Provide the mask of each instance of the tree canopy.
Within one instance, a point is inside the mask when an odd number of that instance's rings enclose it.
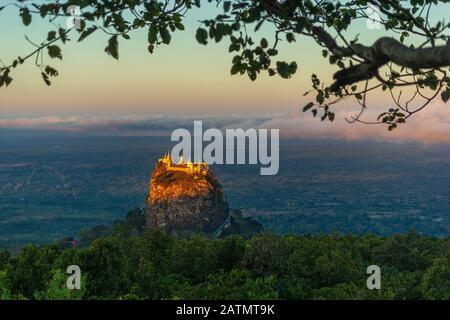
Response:
[[[195,38],[201,44],[225,41],[229,42],[229,52],[235,53],[231,65],[231,74],[247,75],[253,81],[262,73],[290,79],[304,61],[282,61],[277,58],[280,42],[291,44],[310,38],[323,49],[323,57],[336,68],[332,83],[323,83],[316,74],[311,75],[312,89],[305,94],[314,94],[314,99],[303,107],[303,111],[308,111],[322,120],[334,121],[336,104],[350,98],[356,99],[361,107],[360,112],[347,120],[353,122],[384,124],[391,130],[425,108],[436,98],[448,102],[450,95],[450,82],[448,74],[450,63],[449,23],[445,21],[445,10],[448,0],[350,0],[346,1],[330,0],[207,0],[221,7],[219,15],[201,20]],[[25,27],[31,25],[34,19],[47,19],[52,28],[39,44],[29,41],[36,47],[33,51],[19,56],[13,61],[0,66],[0,86],[8,86],[12,82],[13,70],[33,57],[46,84],[51,85],[51,78],[58,76],[58,71],[47,63],[47,59],[63,59],[62,45],[72,39],[80,42],[99,30],[106,35],[105,53],[119,60],[119,42],[130,39],[131,31],[141,29],[148,33],[147,47],[150,54],[163,45],[170,45],[173,33],[185,30],[184,20],[193,7],[201,7],[203,2],[195,0],[54,0],[43,3],[29,0],[11,0],[1,11],[10,6],[16,7]],[[356,36],[352,36],[350,30],[360,20],[376,23],[385,29],[386,35],[367,45]],[[382,90],[392,97],[392,103],[375,119],[364,119],[364,111],[370,106],[366,94],[376,90]],[[68,28],[64,23],[55,27],[57,19],[71,17],[76,6],[80,9],[78,25]],[[269,25],[274,35],[269,39],[259,31],[263,24]],[[437,14],[439,19],[432,19]]]
[[[198,235],[181,239],[157,230],[146,230],[140,236],[124,237],[118,234],[94,240],[88,247],[62,248],[56,244],[36,246],[28,245],[15,255],[7,255],[7,260],[0,267],[0,299],[208,299],[449,299],[450,285],[449,239],[428,238],[411,233],[383,238],[372,235],[359,236],[334,234],[320,236],[302,235],[290,235],[280,236],[268,233],[258,235],[247,241],[236,235],[214,240]],[[65,273],[67,266],[75,264],[81,268],[81,290],[71,290],[65,285],[69,275]],[[366,285],[368,266],[374,264],[381,268],[381,290],[369,290]]]
[[[450,238],[434,238],[422,236],[414,232],[384,237],[372,235],[342,235],[334,233],[326,235],[277,235],[270,233],[262,233],[246,240],[238,235],[231,235],[221,239],[212,239],[200,234],[171,235],[161,230],[143,230],[144,222],[136,218],[145,216],[145,212],[135,209],[129,212],[125,220],[115,222],[106,234],[105,229],[96,227],[80,234],[79,245],[67,247],[65,239],[44,245],[27,245],[14,254],[0,249],[0,299],[225,299],[448,299],[450,291]],[[381,268],[381,290],[368,290],[366,282],[369,276],[367,267],[375,264]],[[81,271],[80,290],[67,289],[67,266],[78,265]]]

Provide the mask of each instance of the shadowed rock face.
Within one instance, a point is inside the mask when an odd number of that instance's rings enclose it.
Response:
[[[198,171],[189,170],[183,171],[175,165],[169,166],[165,161],[159,160],[151,176],[149,192],[147,199],[148,209],[147,226],[151,228],[156,228],[163,227],[169,232],[185,230],[191,230],[209,233],[213,231],[220,226],[227,217],[229,213],[228,203],[225,200],[223,190],[220,183],[217,178],[208,168]]]

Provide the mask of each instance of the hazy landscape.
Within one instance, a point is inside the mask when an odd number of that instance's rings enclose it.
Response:
[[[413,230],[423,234],[441,237],[450,235],[450,189],[449,182],[450,147],[443,145],[423,145],[412,143],[309,141],[281,140],[280,173],[274,176],[259,176],[259,166],[239,165],[214,165],[213,169],[221,180],[231,208],[242,210],[245,214],[254,216],[269,230],[279,233],[328,233],[333,231],[361,234],[369,232],[384,235]],[[157,159],[170,149],[170,137],[132,137],[53,135],[25,133],[0,134],[0,247],[14,249],[28,242],[44,243],[66,236],[78,236],[79,230],[101,224],[109,224],[124,217],[129,210],[136,206],[144,207],[150,174]]]

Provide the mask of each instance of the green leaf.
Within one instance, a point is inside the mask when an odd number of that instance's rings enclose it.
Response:
[[[105,52],[110,55],[114,58],[118,60],[119,58],[118,48],[118,44],[117,35],[114,35],[109,39],[107,47],[105,48]]]
[[[58,33],[61,41],[64,43],[68,40],[67,34],[66,30],[62,29],[63,28],[59,28]]]
[[[288,78],[289,72],[289,66],[286,62],[278,61],[276,64],[278,74],[282,77],[284,78]]]
[[[255,27],[255,32],[256,32],[260,29],[263,24],[265,20],[263,19],[259,21]]]
[[[57,70],[49,66],[46,66],[45,71],[46,74],[53,77],[59,76],[57,75],[59,74]]]
[[[171,40],[171,36],[169,31],[167,29],[163,28],[160,31],[161,38],[164,44],[169,44]]]
[[[11,83],[13,79],[9,76],[9,69],[6,69],[3,74],[0,78],[0,88],[4,83],[6,87]]]
[[[273,56],[277,55],[278,53],[279,52],[275,49],[268,49],[267,52],[268,55]]]
[[[208,34],[206,30],[202,28],[198,28],[196,34],[196,38],[199,43],[205,45],[207,44],[207,40]]]
[[[180,22],[176,22],[175,25],[177,29],[182,31],[186,29],[185,28],[184,25]]]
[[[51,59],[52,58],[60,58],[58,59],[62,60],[62,56],[61,49],[56,45],[51,45],[49,46],[48,47],[48,53]]]
[[[265,49],[266,48],[268,47],[268,41],[264,38],[262,38],[260,44],[261,47]]]
[[[229,1],[224,1],[223,6],[225,12],[228,12],[229,11],[231,6],[231,2]]]
[[[23,24],[27,26],[30,25],[31,21],[32,21],[32,17],[28,8],[25,7],[20,9],[20,15],[22,19]]]
[[[441,97],[442,99],[445,103],[448,102],[449,98],[450,100],[450,88],[446,88],[446,90],[441,93]]]
[[[291,75],[292,74],[294,74],[297,70],[298,67],[296,62],[294,61],[293,63],[292,61],[289,65]]]
[[[325,98],[324,99],[324,95],[323,91],[319,91],[316,97],[316,101],[321,104],[323,103]]]
[[[51,41],[55,39],[56,37],[56,31],[50,31],[48,34],[47,41]]]
[[[329,121],[333,122],[335,118],[335,114],[332,112],[328,112],[328,117]]]
[[[289,43],[294,42],[295,42],[295,37],[293,33],[287,33],[286,36],[286,38]]]
[[[45,17],[47,14],[49,10],[49,6],[44,4],[45,5],[41,5],[39,8],[40,14],[41,17]]]
[[[255,81],[257,77],[257,76],[256,72],[252,71],[248,71],[248,75],[251,80],[251,81]]]
[[[240,45],[236,43],[232,44],[234,43],[230,44],[229,48],[229,52],[238,51],[240,50]]]
[[[89,36],[90,35],[97,30],[97,26],[93,26],[83,31],[80,36],[78,40],[78,42],[82,41],[83,40]]]
[[[240,70],[240,65],[238,64],[234,64],[231,69],[231,73],[232,75],[237,74]]]
[[[151,45],[152,44],[156,43],[157,40],[158,30],[157,26],[154,24],[153,23],[149,29],[148,34],[148,41]]]
[[[314,105],[314,103],[310,102],[308,104],[303,107],[303,112],[305,112],[312,108]]]
[[[41,74],[43,79],[46,84],[46,85],[50,86],[51,85],[51,81],[50,81],[48,76],[43,72]]]

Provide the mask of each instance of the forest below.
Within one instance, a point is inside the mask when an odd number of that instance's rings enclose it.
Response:
[[[71,246],[73,239],[68,238],[48,245],[27,245],[18,253],[12,254],[5,250],[0,250],[0,299],[450,299],[450,240],[422,236],[414,232],[386,237],[371,235],[276,235],[269,233],[261,233],[247,240],[237,235],[230,235],[221,239],[211,239],[202,234],[170,235],[161,230],[148,230],[144,227],[145,217],[142,211],[136,209],[129,212],[125,220],[116,222],[112,227],[98,227],[83,231],[76,247]],[[76,264],[81,268],[81,290],[68,290],[66,284],[67,278],[66,267]],[[366,288],[367,267],[374,264],[381,268],[381,290],[370,290]]]
[[[450,299],[450,238],[435,238],[422,236],[414,232],[386,237],[371,235],[342,235],[335,233],[327,235],[276,235],[269,233],[261,233],[247,240],[237,235],[230,235],[221,239],[211,239],[202,234],[171,235],[159,230],[148,230],[144,228],[145,217],[138,209],[129,212],[125,220],[116,222],[112,227],[98,227],[82,232],[76,248],[72,246],[73,239],[66,239],[47,245],[26,245],[16,255],[0,249],[0,299],[7,299]],[[78,265],[81,270],[81,290],[69,290],[66,286],[67,277],[66,269],[69,265]],[[381,290],[369,290],[365,284],[369,275],[365,272],[370,264],[381,267]]]

